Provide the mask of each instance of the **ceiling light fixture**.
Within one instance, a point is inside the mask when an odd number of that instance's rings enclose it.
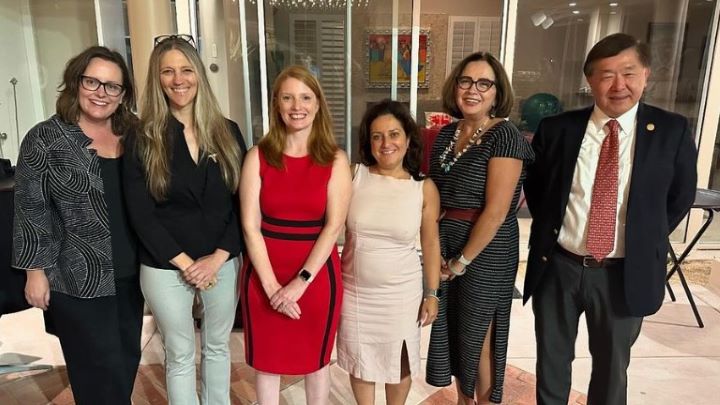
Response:
[[[542,28],[547,30],[554,22],[554,21],[551,17],[548,17],[543,21],[542,25],[541,23]]]
[[[531,20],[534,26],[539,26],[548,18],[546,14],[544,12],[540,11],[531,15]]]
[[[575,7],[577,4],[578,3],[572,2],[567,5],[570,7]]]
[[[618,3],[616,2],[613,2],[609,3],[609,6],[612,7],[617,7],[618,5]]]
[[[580,14],[580,11],[576,10],[573,10],[572,13],[578,15],[576,14]]]

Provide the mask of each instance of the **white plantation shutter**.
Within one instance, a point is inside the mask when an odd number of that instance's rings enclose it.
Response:
[[[492,53],[494,56],[499,57],[500,43],[501,21],[499,17],[475,17],[449,16],[448,33],[448,43],[446,65],[446,75],[466,56],[477,51],[484,51]]]
[[[312,62],[317,69],[318,78],[326,97],[333,121],[334,134],[340,147],[345,149],[345,78],[345,62],[344,23],[341,16],[327,15],[304,15],[296,18],[291,18],[290,42],[291,56],[292,63],[304,65],[308,56],[312,59]]]

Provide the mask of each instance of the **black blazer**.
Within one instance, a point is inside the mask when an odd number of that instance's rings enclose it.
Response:
[[[191,158],[183,134],[184,126],[171,115],[168,125],[167,141],[170,152],[170,185],[165,201],[155,201],[147,188],[144,167],[137,153],[134,139],[128,139],[123,163],[125,195],[130,221],[141,242],[139,253],[141,263],[155,268],[176,269],[169,261],[183,251],[196,259],[214,252],[217,247],[228,251],[232,259],[244,250],[239,219],[239,198],[236,190],[229,190],[223,180],[219,166],[210,156],[201,156],[197,164]],[[241,132],[235,122],[227,120],[228,126],[240,145],[241,158],[245,156],[246,148]]]
[[[687,119],[679,115],[640,102],[638,109],[634,157],[630,181],[625,233],[624,287],[627,306],[631,316],[645,316],[656,312],[663,302],[668,242],[668,236],[688,212],[695,198],[697,178],[696,167],[697,153]],[[528,205],[533,218],[530,239],[530,249],[524,288],[524,303],[528,300],[540,283],[556,245],[559,232],[562,225],[579,150],[593,107],[564,113],[541,121],[532,143],[536,156],[534,164],[530,166],[524,187]]]

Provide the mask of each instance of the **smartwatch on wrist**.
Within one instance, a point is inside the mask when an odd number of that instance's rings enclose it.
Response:
[[[302,268],[304,269],[301,269],[297,276],[299,278],[304,282],[309,285],[312,280],[312,273],[308,271],[309,270]]]

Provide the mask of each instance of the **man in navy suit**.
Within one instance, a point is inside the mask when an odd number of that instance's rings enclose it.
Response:
[[[592,359],[592,372],[588,395],[588,405],[622,405],[627,403],[627,372],[632,346],[639,334],[643,317],[655,313],[663,302],[668,236],[688,212],[695,196],[697,154],[688,122],[684,117],[640,102],[651,69],[648,46],[625,34],[613,34],[601,40],[589,51],[584,66],[584,73],[592,91],[595,106],[546,118],[540,124],[533,140],[536,160],[529,170],[525,184],[527,202],[533,218],[530,239],[530,248],[524,291],[524,303],[532,296],[537,344],[537,404],[567,404],[571,383],[571,367],[580,314],[585,313]]]

